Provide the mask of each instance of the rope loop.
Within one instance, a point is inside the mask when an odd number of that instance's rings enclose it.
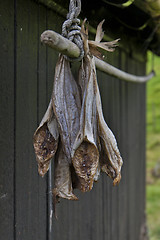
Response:
[[[69,11],[69,12],[67,15],[67,20],[63,23],[62,28],[62,36],[65,37],[76,44],[79,47],[80,51],[80,56],[77,58],[72,58],[66,57],[70,62],[79,61],[81,61],[84,55],[83,43],[80,32],[81,28],[79,25],[80,24],[80,20],[77,18],[80,13],[81,9],[81,0],[70,0]]]

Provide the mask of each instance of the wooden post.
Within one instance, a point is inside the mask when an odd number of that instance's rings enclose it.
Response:
[[[46,44],[57,51],[60,52],[65,55],[72,58],[76,58],[79,57],[80,53],[80,51],[76,44],[72,43],[71,41],[66,38],[65,38],[61,35],[53,31],[49,30],[45,31],[41,34],[41,42]]]

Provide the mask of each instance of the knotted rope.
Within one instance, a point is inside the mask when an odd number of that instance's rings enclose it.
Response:
[[[80,51],[80,56],[77,58],[71,58],[67,57],[68,60],[72,62],[75,61],[81,61],[84,55],[83,43],[80,32],[81,28],[82,27],[78,26],[80,24],[80,20],[77,18],[80,13],[81,9],[81,0],[70,0],[69,11],[69,12],[67,15],[67,20],[63,23],[62,28],[62,36],[65,37],[76,44],[79,47]]]

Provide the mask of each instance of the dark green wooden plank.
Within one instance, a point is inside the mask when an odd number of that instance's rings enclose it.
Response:
[[[89,194],[90,196],[90,200],[88,209],[87,209],[90,219],[89,218],[90,222],[89,226],[90,228],[90,239],[96,240],[97,239],[102,239],[103,237],[103,233],[102,214],[103,208],[102,201],[103,203],[102,182],[102,176],[98,181],[98,182],[94,184],[94,186],[92,190]],[[87,200],[88,202],[88,199]]]
[[[109,239],[109,233],[110,227],[109,214],[110,210],[108,208],[109,204],[108,183],[109,180],[107,176],[106,175],[101,173],[101,181],[98,181],[97,186],[100,182],[101,186],[101,224],[101,232],[100,230],[101,239]],[[106,120],[108,118],[109,112],[108,108],[109,106],[110,100],[108,96],[108,93],[111,80],[110,79],[107,75],[98,71],[98,79],[99,85],[102,101],[103,107],[103,111],[105,115]],[[107,91],[107,95],[106,93]]]
[[[112,232],[111,229],[112,223],[111,225],[112,209],[112,198],[111,194],[112,188],[112,182],[106,174],[101,174],[103,179],[102,181],[103,183],[102,190],[103,188],[102,198],[103,196],[103,221],[102,219],[103,225],[103,238],[101,239],[111,239]],[[103,108],[103,112],[105,119],[105,120],[109,127],[110,127],[112,120],[112,98],[114,90],[113,89],[112,84],[113,78],[112,78],[106,74],[98,72],[98,78],[101,96]],[[109,56],[107,56],[107,62],[111,63],[112,61],[113,60],[111,55],[109,53]]]
[[[137,191],[137,199],[139,200],[139,204],[137,206],[137,215],[136,230],[136,234],[137,240],[140,235],[141,229],[143,225],[145,217],[145,184],[146,168],[145,163],[146,165],[145,157],[146,159],[145,154],[146,150],[145,148],[146,142],[145,144],[146,138],[146,92],[145,83],[140,85],[139,84],[138,97],[138,103],[139,101],[138,108],[139,124],[138,128],[140,129],[139,134],[139,153],[140,153],[138,166],[137,167],[137,175],[140,177],[136,179]],[[136,71],[137,75],[145,75],[145,62],[137,62],[136,65]]]
[[[146,151],[145,145],[146,146],[146,119],[146,96],[145,91],[146,91],[145,87],[146,83],[139,85],[138,98],[138,103],[139,101],[138,107],[138,111],[139,121],[138,128],[140,129],[139,134],[139,152],[140,154],[139,159],[139,163],[137,164],[137,168],[139,179],[140,180],[137,179],[136,185],[138,186],[137,191],[137,198],[140,204],[138,206],[137,212],[138,216],[138,220],[136,226],[136,232],[137,238],[140,236],[141,228],[143,225],[145,218],[145,190],[146,182],[145,184],[146,170],[146,159],[145,155]],[[136,68],[137,75],[145,75],[145,62],[141,62],[137,63]]]
[[[37,4],[32,1],[26,1],[18,0],[17,3],[17,99],[16,106],[17,110],[16,115],[16,239],[39,239],[39,237],[44,235],[43,232],[44,229],[40,229],[36,221],[40,222],[39,215],[40,210],[39,199],[39,177],[37,171],[37,164],[36,164],[32,141],[33,134],[37,126],[37,55],[39,40],[37,39],[38,33],[38,11]]]
[[[137,98],[138,84],[134,83],[130,83],[128,86],[128,112],[129,110],[128,119],[128,125],[129,145],[129,165],[128,169],[129,173],[129,190],[128,194],[129,194],[128,198],[129,216],[129,239],[135,239],[136,229],[136,222],[137,212],[136,207],[138,203],[136,200],[136,188],[137,188],[136,184],[137,170],[138,162],[140,161],[138,149],[139,141],[138,135],[140,130],[139,131],[138,124],[139,119],[138,116],[137,107],[138,103],[137,102]],[[128,58],[128,71],[133,74],[136,70],[135,65],[135,61],[130,58]]]
[[[1,144],[2,148],[1,173],[0,185],[1,189],[0,201],[2,205],[0,217],[1,221],[3,220],[3,227],[1,235],[5,239],[13,239],[14,231],[14,219],[16,220],[16,239],[46,239],[48,226],[47,217],[47,197],[48,191],[46,181],[47,178],[42,179],[38,176],[37,169],[32,143],[32,136],[45,111],[51,95],[54,76],[54,71],[58,54],[51,50],[41,46],[39,40],[40,33],[46,29],[46,21],[47,23],[47,28],[60,32],[63,19],[53,12],[31,1],[26,1],[17,0],[17,46],[16,51],[17,61],[15,66],[17,66],[17,77],[16,118],[14,118],[14,54],[13,28],[9,27],[14,25],[13,10],[13,3],[8,6],[8,2],[3,3],[0,17],[5,16],[2,20],[0,27],[3,37],[1,40],[1,59],[0,64],[2,93],[0,102],[1,106]],[[145,200],[145,103],[145,85],[138,86],[137,84],[120,82],[116,79],[110,78],[106,74],[100,73],[98,75],[103,104],[103,108],[106,121],[115,134],[121,152],[124,160],[124,165],[122,169],[122,180],[119,187],[113,188],[112,182],[107,176],[103,175],[90,193],[84,194],[78,193],[79,197],[79,202],[71,202],[63,200],[58,208],[59,221],[53,220],[53,227],[54,239],[96,239],[121,240],[138,239],[140,228],[144,218]],[[108,56],[108,60],[115,65],[125,68],[125,60],[127,63],[129,72],[144,73],[144,63],[140,64],[133,61],[128,56],[123,54],[123,58],[118,60],[119,53]],[[14,212],[13,204],[14,200],[14,178],[14,120],[16,120],[16,191],[15,204],[16,214],[14,218]],[[73,66],[73,72],[78,67]],[[9,192],[9,196],[4,194]],[[10,231],[5,231],[9,227]]]
[[[124,141],[123,136],[121,132],[121,95],[120,87],[122,82],[121,80],[115,81],[117,80],[116,78],[114,82],[115,86],[115,96],[114,109],[115,115],[114,119],[116,126],[115,137],[116,137],[119,150],[123,158],[122,152],[122,148],[121,146]],[[121,185],[123,184],[122,181],[121,181],[117,187],[116,185],[116,197],[117,213],[115,213],[116,222],[117,226],[117,239],[121,238],[120,237],[120,227],[119,223],[121,206],[120,207],[119,203],[121,196]],[[120,68],[120,61],[121,55],[120,51],[121,50],[117,51],[117,56],[115,56],[116,60],[116,64],[117,68]],[[117,215],[117,219],[116,217]]]
[[[40,40],[40,36],[42,32],[46,30],[46,17],[47,11],[45,7],[41,5],[37,5],[38,11],[38,23],[37,42],[37,46],[38,44],[37,51],[37,124],[39,124],[45,113],[47,107],[46,104],[46,94],[47,90],[46,89],[46,59],[46,47],[41,44]],[[44,178],[43,178],[39,176],[38,179],[38,187],[37,185],[38,191],[38,196],[39,194],[38,201],[39,199],[38,205],[39,203],[38,222],[39,228],[38,235],[38,239],[46,239],[47,235],[47,195],[48,197],[47,188],[47,177],[45,174]],[[36,171],[37,173],[37,168]]]
[[[137,220],[135,223],[135,238],[137,239],[139,238],[140,220],[140,212],[141,212],[140,208],[139,208],[141,204],[140,203],[141,202],[140,199],[141,194],[140,191],[140,187],[141,183],[139,183],[140,179],[140,177],[136,177],[138,178],[135,178],[136,192],[135,196],[136,208],[136,214]],[[137,112],[136,125],[137,129],[139,129],[137,136],[139,138],[136,140],[140,142],[140,138],[142,130],[143,129],[140,129],[141,116],[142,114],[139,110],[139,106],[143,107],[142,106],[142,97],[140,94],[141,90],[140,92],[141,85],[137,86],[137,91],[135,101],[135,105],[137,106],[136,110]],[[141,145],[139,143],[137,147],[137,151],[139,154],[139,162],[136,162],[136,164],[135,168],[137,176],[141,176],[141,172],[140,165],[139,163],[142,161],[141,156],[141,152],[143,151],[143,147],[139,146]],[[138,74],[137,67],[140,69],[140,63],[139,62],[135,62],[135,71],[138,76]],[[137,66],[138,65],[139,65],[139,67]],[[139,205],[138,203],[139,202]]]
[[[127,177],[128,159],[128,147],[127,149],[128,144],[127,125],[127,107],[126,109],[127,103],[127,83],[121,80],[120,85],[120,127],[119,125],[120,137],[119,146],[121,154],[123,159],[122,174],[122,178],[118,188],[119,202],[118,200],[119,208],[119,239],[122,240],[127,240],[127,213],[128,209],[127,202],[127,187],[128,181]],[[121,51],[120,54],[119,64],[121,69],[125,71],[126,69],[126,57],[125,53]]]
[[[143,152],[142,150],[141,155],[142,163],[141,161],[142,177],[141,175],[142,179],[140,181],[142,182],[141,189],[141,200],[142,204],[141,211],[141,227],[145,227],[144,226],[145,223],[147,227],[147,225],[146,220],[147,222],[146,209],[146,84],[143,84],[143,86],[141,86],[141,93],[143,97],[142,103],[143,105],[143,109],[141,122],[141,126],[140,126],[142,130],[141,137],[141,141],[140,143],[142,147],[143,145]],[[146,74],[146,67],[145,62],[142,67],[141,65],[142,74]]]
[[[110,127],[112,131],[115,136],[118,143],[119,143],[119,102],[120,102],[119,97],[119,84],[120,84],[118,79],[112,78],[112,93],[113,91],[111,98],[110,103],[112,107],[112,117],[110,125]],[[116,186],[112,186],[111,189],[111,210],[112,208],[111,217],[111,239],[114,240],[118,240],[119,230],[118,217],[119,219],[118,212],[118,200],[119,202],[118,195],[118,187]],[[115,67],[119,67],[119,52],[117,48],[116,50],[112,56],[112,63]]]
[[[0,110],[0,135],[1,133],[0,142],[0,150],[1,154],[0,165],[0,229],[0,238],[7,240],[14,239],[14,182],[14,124],[15,120],[14,115],[14,67],[14,1],[0,1],[0,47]]]
[[[54,77],[55,69],[58,58],[58,53],[53,50],[54,49],[48,48],[47,47],[46,58],[46,96],[47,106],[49,102],[51,97],[53,86]],[[46,17],[47,23],[47,29],[50,29],[55,31],[61,33],[61,29],[60,28],[62,20],[62,18],[54,12],[48,9],[47,10],[47,19]],[[52,231],[50,234],[48,230],[48,240],[52,239],[54,236],[55,240],[57,236],[58,239],[61,235],[61,232],[59,228],[61,221],[61,217],[59,213],[59,211],[57,211],[59,220],[58,221],[53,218],[53,224]],[[54,183],[54,159],[52,159],[52,170],[51,168],[52,174],[52,186]],[[51,203],[51,199],[49,199],[49,194],[47,199],[48,203],[48,208],[47,206],[48,212],[48,220],[49,218],[50,213],[51,209],[49,207]],[[49,187],[49,175],[46,177],[48,177],[47,181]],[[47,192],[49,193],[50,189],[48,188]],[[49,221],[47,224],[49,228]]]

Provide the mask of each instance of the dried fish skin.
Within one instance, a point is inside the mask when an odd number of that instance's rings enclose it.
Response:
[[[56,152],[58,144],[58,140],[59,136],[57,123],[53,113],[52,102],[52,100],[51,99],[47,110],[39,126],[35,132],[33,138],[33,143],[36,156],[36,159],[38,163],[38,169],[39,175],[43,177],[48,170],[50,165],[51,158],[53,158]]]
[[[79,76],[79,82],[81,86],[82,94],[82,104],[80,120],[80,130],[73,146],[72,157],[72,162],[81,185],[81,191],[86,192],[91,190],[93,186],[94,179],[95,173],[96,175],[99,159],[99,153],[96,145],[97,133],[96,128],[97,130],[97,116],[96,103],[95,80],[96,75],[93,70],[92,65],[92,61],[89,56],[86,56],[82,62],[81,68],[80,70],[81,74]]]
[[[97,171],[98,166],[98,162],[99,156],[98,152],[94,144],[85,140],[83,140],[79,147],[76,150],[73,159],[73,165],[75,169],[76,173],[79,178],[80,184],[80,189],[82,192],[86,192],[91,190],[93,186],[94,178]]]
[[[81,185],[78,177],[75,171],[73,164],[71,164],[70,167],[71,175],[72,185],[73,189],[77,189],[81,190]]]
[[[103,146],[104,152],[107,156],[108,157],[105,157],[105,163],[102,167],[102,171],[106,172],[113,180],[113,184],[115,185],[119,183],[121,179],[121,169],[123,162],[118,148],[116,140],[112,132],[108,127],[106,123],[100,119],[99,120],[99,136],[101,137],[101,141],[103,142],[102,148]],[[103,159],[104,157],[105,155],[103,155]],[[104,159],[103,162],[104,163]]]
[[[57,143],[54,138],[49,131],[46,122],[39,130],[36,135],[34,139],[34,144],[35,152],[38,164],[38,171],[40,176],[44,176],[47,171],[48,171],[50,163],[50,160],[54,155],[56,151],[57,147]]]
[[[103,153],[101,153],[101,157],[103,154],[103,159],[100,160],[102,166],[101,167],[102,171],[106,172],[113,180],[113,184],[115,185],[119,183],[121,179],[121,169],[123,162],[122,158],[119,151],[115,137],[111,130],[109,128],[104,119],[103,113],[102,111],[102,107],[99,89],[98,87],[98,83],[96,83],[97,93],[97,101],[96,99],[97,104],[98,122],[98,134],[100,138],[101,146]],[[105,156],[106,154],[106,157],[104,157]]]
[[[104,143],[101,139],[101,150],[99,150],[100,152],[100,170],[105,173],[111,178],[114,180],[116,177],[116,173],[112,166],[111,167],[110,161],[106,153]]]
[[[54,199],[59,198],[64,198],[70,200],[78,200],[78,199],[73,193],[72,183],[71,178],[71,174],[70,165],[68,160],[61,147],[62,146],[60,146],[55,158],[55,168],[54,183],[54,187],[53,191]]]
[[[54,113],[56,117],[58,123],[58,127],[61,138],[63,150],[66,155],[68,160],[70,161],[71,157],[71,150],[79,130],[80,119],[80,115],[81,103],[79,91],[77,84],[71,72],[70,65],[68,61],[64,56],[60,55],[59,59],[56,66],[54,83],[53,92],[53,105]]]

